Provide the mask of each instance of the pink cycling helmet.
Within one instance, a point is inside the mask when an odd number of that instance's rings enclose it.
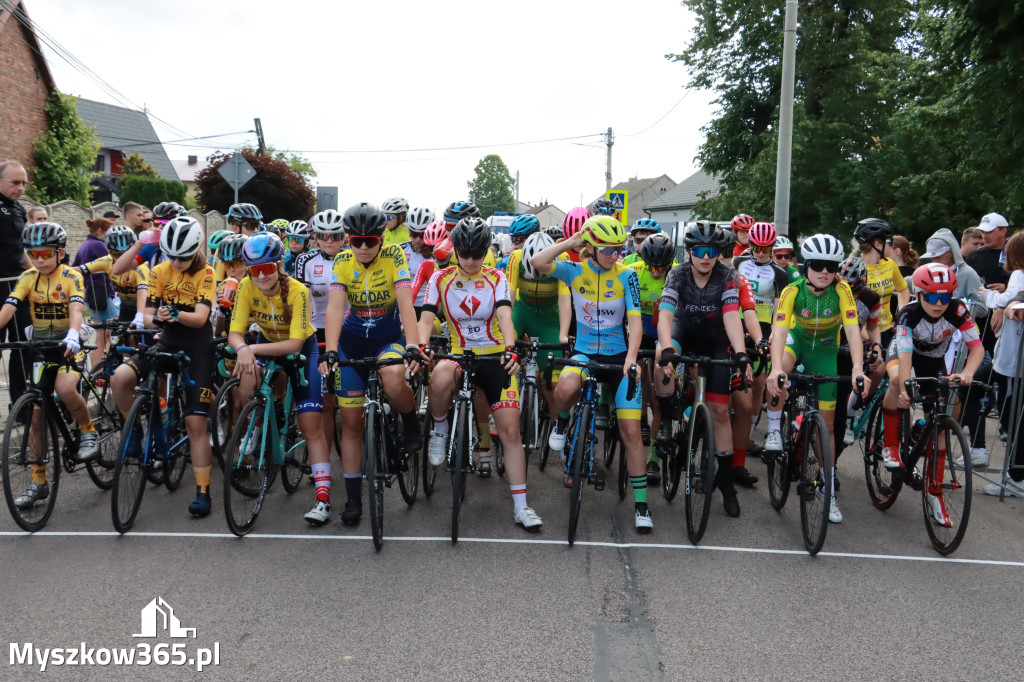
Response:
[[[568,239],[580,231],[583,225],[591,216],[589,210],[585,207],[577,207],[570,210],[563,221],[562,226],[564,239]]]
[[[424,233],[424,243],[429,246],[435,246],[443,240],[448,237],[448,233],[445,220],[441,219],[432,222],[428,225]]]
[[[757,222],[749,229],[749,239],[752,244],[759,247],[771,247],[775,242],[777,238],[777,232],[774,224],[767,222]]]

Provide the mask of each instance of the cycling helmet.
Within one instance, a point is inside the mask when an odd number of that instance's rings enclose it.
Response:
[[[543,276],[531,264],[531,259],[544,249],[554,245],[555,241],[548,235],[542,232],[535,232],[527,238],[522,248],[521,259],[525,279],[535,280],[539,279]]]
[[[652,231],[656,233],[662,232],[662,228],[658,222],[652,219],[647,218],[643,218],[637,220],[630,229],[630,234],[631,236],[638,232],[645,231]]]
[[[307,237],[309,232],[309,227],[307,221],[296,220],[289,223],[284,232],[286,238],[297,237]]]
[[[282,231],[286,230],[289,225],[289,221],[283,218],[279,218],[271,221],[270,225],[277,227],[278,229]]]
[[[384,213],[376,205],[366,202],[362,202],[349,207],[346,211],[342,220],[345,230],[350,236],[382,236],[387,220]]]
[[[754,218],[745,214],[739,214],[732,219],[730,226],[734,232],[737,231],[749,231],[755,224]]]
[[[563,232],[562,227],[555,225],[545,228],[544,233],[556,241],[563,237]]]
[[[465,218],[474,217],[480,217],[480,212],[477,206],[471,202],[463,201],[457,201],[450,204],[445,210],[443,216],[446,222],[458,222]]]
[[[648,236],[641,245],[638,252],[639,256],[648,267],[666,268],[671,267],[675,254],[675,246],[670,237],[666,234],[660,232]]]
[[[773,249],[773,252],[780,251],[793,251],[793,243],[786,235],[777,235]]]
[[[453,252],[453,245],[450,237],[446,236],[443,240],[434,246],[433,253],[435,260],[443,263],[448,261],[450,259]]]
[[[500,233],[495,235],[497,242],[495,245],[497,249],[497,253],[498,257],[504,257],[510,254],[513,249],[510,235],[504,233]]]
[[[597,247],[621,246],[626,243],[628,236],[622,224],[611,216],[600,215],[589,218],[584,224],[581,233],[583,241]]]
[[[570,210],[562,222],[562,236],[567,239],[580,231],[584,224],[591,216],[588,210],[584,207],[577,207]]]
[[[205,230],[199,222],[189,216],[175,217],[163,227],[160,237],[160,247],[162,252],[170,258],[186,258],[197,254],[205,241]]]
[[[402,197],[394,197],[385,200],[381,206],[382,211],[387,214],[403,214],[409,212],[409,205],[406,199]]]
[[[217,251],[217,255],[222,262],[232,262],[243,261],[243,250],[245,245],[250,238],[248,236],[239,234],[232,234],[221,242]]]
[[[734,251],[736,240],[735,233],[730,229],[722,227],[717,227],[720,244],[721,255],[731,257]]]
[[[723,236],[713,223],[705,221],[700,221],[687,228],[684,234],[683,240],[684,246],[688,249],[701,245],[720,247],[721,249]]]
[[[455,251],[462,254],[470,254],[483,253],[490,247],[492,237],[491,230],[484,220],[478,217],[471,217],[460,220],[451,232],[451,239]]]
[[[769,247],[773,245],[777,238],[777,232],[774,224],[767,222],[757,222],[749,231],[749,238],[752,245],[762,247]]]
[[[514,218],[509,227],[509,235],[513,237],[526,237],[540,230],[540,223],[537,217],[533,215],[521,215]]]
[[[831,235],[825,234],[816,234],[806,239],[801,246],[801,256],[805,262],[814,260],[823,261],[829,261],[839,263],[843,261],[844,257],[844,251],[843,246],[839,239]]]
[[[958,281],[956,273],[946,265],[933,262],[918,267],[913,274],[913,284],[918,291],[940,294],[953,294],[958,286]]]
[[[406,223],[410,231],[415,232],[425,232],[430,225],[435,221],[435,217],[433,213],[430,209],[423,207],[418,207],[411,210],[408,214],[406,219]]]
[[[249,220],[262,221],[263,217],[261,211],[254,205],[250,203],[237,203],[230,206],[227,215],[228,219]]]
[[[137,236],[131,228],[123,225],[117,225],[110,228],[105,235],[105,243],[109,251],[120,252],[124,252],[137,242]]]
[[[612,215],[615,209],[611,201],[606,198],[600,198],[593,203],[591,209],[591,215]]]
[[[66,232],[62,226],[53,222],[39,222],[41,223],[29,224],[23,229],[22,240],[24,248],[47,246],[62,248],[66,247]]]
[[[339,236],[343,235],[345,231],[342,214],[333,208],[318,212],[314,215],[310,221],[310,227],[315,234],[323,234]]]
[[[187,215],[187,210],[179,204],[175,202],[160,202],[153,208],[154,220],[169,221],[177,217]]]
[[[266,232],[257,234],[247,239],[242,249],[242,259],[246,266],[251,266],[275,262],[282,259],[285,249],[280,239],[275,235]]]
[[[216,253],[220,243],[228,236],[235,234],[229,230],[219,230],[209,237],[207,241],[207,249],[209,253]]]
[[[867,270],[862,258],[851,256],[842,262],[838,272],[839,276],[849,284],[854,294],[858,293],[864,289],[867,283]]]
[[[447,238],[448,234],[444,220],[434,220],[427,228],[424,234],[424,244],[435,247],[443,240]]]
[[[876,218],[868,218],[858,222],[853,234],[855,241],[872,243],[877,240],[886,240],[892,237],[894,233],[893,229],[886,221]]]

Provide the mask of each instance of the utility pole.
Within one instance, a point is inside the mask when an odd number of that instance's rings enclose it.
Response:
[[[614,143],[614,135],[611,127],[609,127],[605,136],[606,138],[605,142],[607,147],[606,174],[606,191],[610,190],[612,186],[612,147]]]
[[[513,212],[518,212],[520,193],[520,173],[517,169],[515,181],[515,208]]]
[[[774,223],[779,234],[789,235],[789,227],[792,145],[796,38],[798,9],[796,0],[787,0],[784,18],[784,39],[782,61],[782,69],[776,185],[774,215]]]
[[[258,143],[257,154],[262,155],[266,155],[266,147],[260,118],[254,118],[256,132],[258,139]]]

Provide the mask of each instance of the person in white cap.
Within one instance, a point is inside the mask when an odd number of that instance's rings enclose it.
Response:
[[[967,256],[967,263],[973,267],[983,280],[987,287],[1003,291],[1010,275],[1004,269],[999,259],[1006,242],[1009,224],[1005,217],[997,213],[991,213],[984,216],[977,227],[982,233],[983,247],[976,250]],[[990,350],[988,342],[985,349]],[[992,342],[994,346],[994,337]]]

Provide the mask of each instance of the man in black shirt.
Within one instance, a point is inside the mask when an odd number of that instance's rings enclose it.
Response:
[[[29,267],[22,243],[22,232],[26,222],[26,213],[17,200],[23,195],[28,184],[27,174],[23,166],[15,161],[5,161],[0,164],[0,302],[6,299],[13,289],[20,274]],[[12,403],[23,393],[26,375],[21,352],[11,351],[7,378]],[[31,323],[27,304],[20,304],[15,315],[7,325],[0,329],[0,342],[23,340],[25,327]]]
[[[983,217],[978,227],[982,234],[983,246],[967,255],[966,261],[979,275],[987,288],[1004,291],[1009,279],[1009,273],[1005,271],[999,260],[1006,242],[1009,224],[1005,217],[996,213],[990,213]],[[1001,326],[1002,318],[1002,311],[992,311],[989,324],[983,325],[982,339],[985,350],[992,354],[996,340],[992,325]]]

